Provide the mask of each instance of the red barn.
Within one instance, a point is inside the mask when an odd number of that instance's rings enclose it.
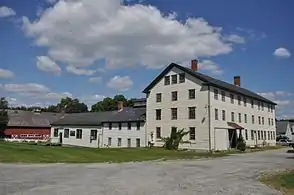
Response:
[[[8,121],[7,127],[4,131],[4,135],[6,140],[13,141],[24,141],[22,140],[31,141],[36,141],[34,140],[44,141],[49,140],[50,136],[51,123],[59,119],[62,115],[61,113],[49,113],[43,112],[45,113],[26,111],[9,111],[8,113],[9,119],[9,123]]]

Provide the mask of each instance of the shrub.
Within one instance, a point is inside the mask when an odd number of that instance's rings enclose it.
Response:
[[[246,149],[246,143],[243,138],[241,133],[239,137],[237,140],[237,149],[241,151],[245,151]]]

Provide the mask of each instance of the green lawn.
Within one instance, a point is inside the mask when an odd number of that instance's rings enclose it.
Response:
[[[294,170],[289,170],[291,171],[287,171],[280,173],[272,175],[267,175],[262,177],[261,180],[264,183],[272,187],[273,187],[282,192],[286,195],[293,195],[294,193]]]
[[[39,145],[32,145],[25,143],[19,143],[1,142],[0,140],[0,162],[10,162],[33,163],[55,163],[59,162],[78,163],[110,162],[118,162],[141,161],[153,160],[162,159],[166,160],[177,159],[193,159],[203,157],[216,157],[229,155],[226,152],[211,154],[207,152],[183,151],[170,151],[160,148],[123,148],[119,149],[105,148],[104,149],[73,147],[47,146]]]

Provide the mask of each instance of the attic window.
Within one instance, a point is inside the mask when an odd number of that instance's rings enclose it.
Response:
[[[165,76],[164,79],[164,84],[166,85],[170,85],[170,76]]]
[[[179,83],[184,83],[185,81],[185,73],[180,73],[179,76]]]

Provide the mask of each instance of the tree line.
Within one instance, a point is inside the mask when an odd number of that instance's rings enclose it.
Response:
[[[42,112],[53,112],[60,113],[58,112],[72,113],[76,113],[89,112],[88,106],[87,105],[76,98],[71,98],[69,97],[63,98],[55,105],[51,105],[47,107],[41,107],[35,106],[29,107],[21,106],[13,107],[9,107],[8,101],[4,98],[6,97],[1,97],[0,108],[2,110],[9,109],[16,110],[33,111],[38,110]],[[91,106],[91,112],[111,111],[116,110],[117,110],[117,105],[119,101],[123,102],[125,107],[132,107],[134,102],[130,99],[126,99],[125,96],[121,95],[115,95],[113,98],[107,97]]]

